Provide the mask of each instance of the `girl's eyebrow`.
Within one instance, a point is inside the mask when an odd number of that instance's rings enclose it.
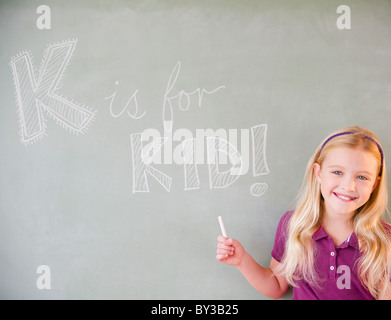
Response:
[[[327,168],[332,169],[345,169],[345,167],[340,165],[336,165],[330,164],[332,165],[328,165]]]

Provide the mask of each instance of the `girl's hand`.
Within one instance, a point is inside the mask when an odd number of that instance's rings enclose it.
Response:
[[[243,247],[240,242],[234,239],[230,238],[226,238],[221,235],[217,237],[218,242],[217,247],[217,252],[216,259],[226,264],[230,265],[239,266],[242,261],[245,251]]]

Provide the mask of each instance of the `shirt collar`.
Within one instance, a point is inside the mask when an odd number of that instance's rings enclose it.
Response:
[[[320,226],[317,231],[315,231],[312,237],[314,241],[315,240],[316,241],[329,236],[325,231],[322,226]]]
[[[353,248],[359,249],[359,245],[357,236],[355,232],[352,232],[348,239],[338,246],[337,248],[344,248],[348,246],[355,247]],[[313,240],[317,241],[323,238],[330,237],[323,228],[321,225],[318,229],[312,236]]]
[[[355,232],[352,232],[351,236],[344,242],[348,244],[347,245],[351,246],[357,249],[359,249],[359,244],[357,236]]]

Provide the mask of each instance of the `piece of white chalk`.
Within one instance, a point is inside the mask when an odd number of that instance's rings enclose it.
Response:
[[[223,220],[221,216],[218,216],[218,220],[221,228],[222,233],[225,238],[228,238],[224,225]]]

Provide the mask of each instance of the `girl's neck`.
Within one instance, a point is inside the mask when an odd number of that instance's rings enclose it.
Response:
[[[325,209],[325,211],[323,214],[322,222],[322,226],[326,233],[331,236],[334,241],[334,244],[337,246],[344,242],[351,234],[354,230],[353,224],[352,219],[353,221],[354,212],[350,215],[343,216],[339,215],[332,215],[328,214]]]

